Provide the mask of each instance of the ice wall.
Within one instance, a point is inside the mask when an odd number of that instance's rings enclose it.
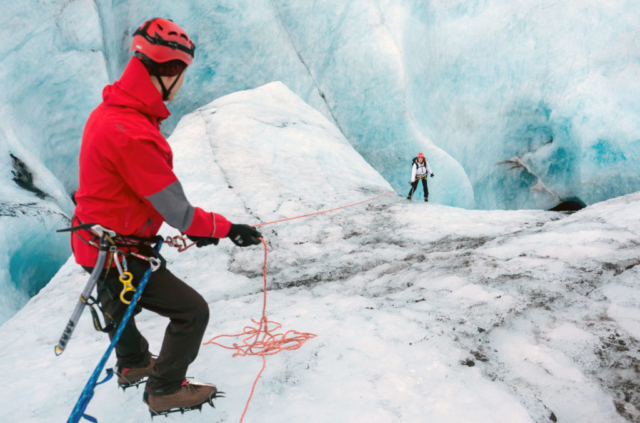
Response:
[[[640,132],[638,114],[638,53],[634,42],[640,22],[640,7],[628,0],[607,1],[462,1],[373,0],[306,2],[283,0],[205,3],[191,2],[151,4],[134,0],[120,3],[116,16],[127,16],[126,25],[132,28],[151,14],[171,16],[190,30],[198,44],[198,59],[190,71],[191,80],[177,104],[176,119],[192,107],[228,93],[279,79],[335,123],[358,151],[394,185],[405,183],[409,160],[419,151],[425,151],[438,176],[432,183],[432,199],[440,203],[479,208],[548,208],[557,204],[557,199],[578,196],[589,204],[640,189],[637,173]],[[533,173],[501,163],[516,157],[522,160]],[[540,180],[556,195],[534,189]],[[128,38],[120,43],[120,56],[126,56]]]
[[[461,1],[373,0],[306,2],[289,0],[191,1],[175,2],[61,0],[10,7],[1,30],[13,41],[0,50],[4,57],[1,80],[12,87],[6,101],[4,125],[11,125],[25,141],[41,149],[42,160],[69,190],[74,185],[75,167],[74,154],[84,119],[98,98],[106,79],[116,79],[126,63],[132,30],[150,16],[169,16],[186,28],[198,44],[197,55],[186,84],[172,108],[174,115],[163,128],[168,135],[182,115],[223,95],[279,80],[336,124],[356,149],[393,185],[406,183],[410,159],[419,151],[425,152],[437,176],[431,183],[432,201],[465,207],[496,208],[549,208],[560,198],[578,196],[588,204],[640,189],[637,172],[640,134],[637,36],[640,8],[631,0],[509,1],[505,0]],[[503,162],[517,158],[527,165],[513,169]],[[540,180],[555,194],[535,189]]]
[[[510,171],[508,165],[498,163],[519,156],[550,189],[563,198],[577,196],[590,204],[640,189],[640,80],[640,52],[637,47],[640,10],[637,2],[625,0],[515,1],[510,0],[466,1],[437,0],[428,2],[412,1],[386,1],[384,8],[393,21],[389,24],[401,42],[406,59],[410,98],[409,102],[417,120],[426,127],[437,144],[460,162],[473,184],[476,201],[480,208],[499,208],[548,207],[555,203],[553,196],[543,191],[531,192],[538,180],[521,167]]]
[[[0,23],[0,83],[3,88],[0,97],[0,128],[13,134],[17,142],[43,163],[63,184],[69,193],[77,188],[77,156],[84,124],[90,112],[101,100],[101,89],[108,82],[103,53],[103,37],[98,14],[94,2],[90,0],[74,0],[70,1],[46,1],[4,2]]]
[[[77,186],[77,157],[83,125],[90,111],[100,100],[100,89],[107,81],[102,48],[103,39],[96,8],[91,0],[4,2],[0,22],[0,83],[2,90],[0,97],[0,324],[4,323],[49,281],[70,254],[67,235],[53,234],[55,229],[67,226],[73,207],[69,195]]]
[[[54,230],[68,227],[73,205],[61,184],[31,152],[26,150],[10,134],[0,129],[0,154],[0,174],[2,178],[0,182],[0,326],[26,304],[29,299],[45,286],[66,260],[71,252],[69,246],[69,235],[56,234]]]

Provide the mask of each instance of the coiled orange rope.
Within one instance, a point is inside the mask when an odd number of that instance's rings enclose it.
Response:
[[[268,320],[266,315],[267,295],[267,243],[261,238],[264,248],[263,280],[264,284],[262,317],[260,320],[250,319],[258,327],[250,326],[244,327],[242,333],[230,335],[218,335],[207,342],[203,345],[212,344],[227,349],[236,350],[232,357],[257,355],[262,357],[263,361],[262,367],[253,384],[250,395],[248,399],[240,421],[242,423],[255,390],[256,385],[266,366],[266,361],[265,356],[276,354],[284,350],[295,350],[299,348],[309,339],[316,337],[315,334],[299,332],[294,330],[290,330],[283,334],[273,333],[283,326],[279,323]],[[234,338],[237,337],[243,337],[241,344],[235,343],[230,347],[215,341],[221,338]]]

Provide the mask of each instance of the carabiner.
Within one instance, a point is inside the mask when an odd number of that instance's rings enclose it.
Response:
[[[135,292],[136,288],[132,286],[133,277],[130,272],[125,272],[119,279],[123,286],[120,296],[121,301],[125,304],[129,305],[132,302],[126,300],[125,295],[128,292]]]
[[[116,267],[120,276],[120,279],[124,278],[125,274],[128,273],[126,267],[124,271],[123,272],[122,264],[126,263],[126,258],[125,254],[121,251],[120,250],[116,250],[114,254],[114,259]],[[122,255],[123,262],[121,263],[120,259],[119,261],[118,259],[118,255]]]
[[[152,273],[153,272],[157,271],[161,266],[162,264],[162,262],[156,258],[152,257],[149,258],[149,260]]]

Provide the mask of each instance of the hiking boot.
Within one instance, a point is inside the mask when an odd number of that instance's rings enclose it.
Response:
[[[146,382],[146,378],[150,375],[154,367],[156,359],[155,357],[151,356],[148,365],[143,367],[133,368],[118,368],[118,377],[117,381],[120,387],[121,387],[125,390],[130,387],[137,386],[141,384]]]
[[[428,202],[428,197],[425,197],[424,201],[427,202]]]
[[[412,195],[410,193],[407,197],[408,200],[411,200],[412,199]]]
[[[215,385],[205,383],[191,382],[185,380],[181,388],[172,394],[159,396],[146,392],[144,394],[144,401],[148,406],[152,416],[161,415],[165,415],[174,412],[180,411],[182,412],[196,409],[200,409],[203,404],[208,403],[213,406],[213,398],[215,398],[217,393],[217,389]]]

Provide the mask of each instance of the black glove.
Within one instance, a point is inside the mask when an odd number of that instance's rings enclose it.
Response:
[[[191,241],[195,242],[197,247],[200,248],[213,244],[214,245],[218,245],[219,241],[219,238],[205,237],[193,236],[187,235],[187,236]]]
[[[243,247],[260,244],[262,242],[257,238],[262,238],[261,233],[256,230],[248,225],[244,224],[232,224],[229,232],[227,236],[236,246]]]
[[[434,176],[434,174],[432,172],[431,175],[432,179]]]

